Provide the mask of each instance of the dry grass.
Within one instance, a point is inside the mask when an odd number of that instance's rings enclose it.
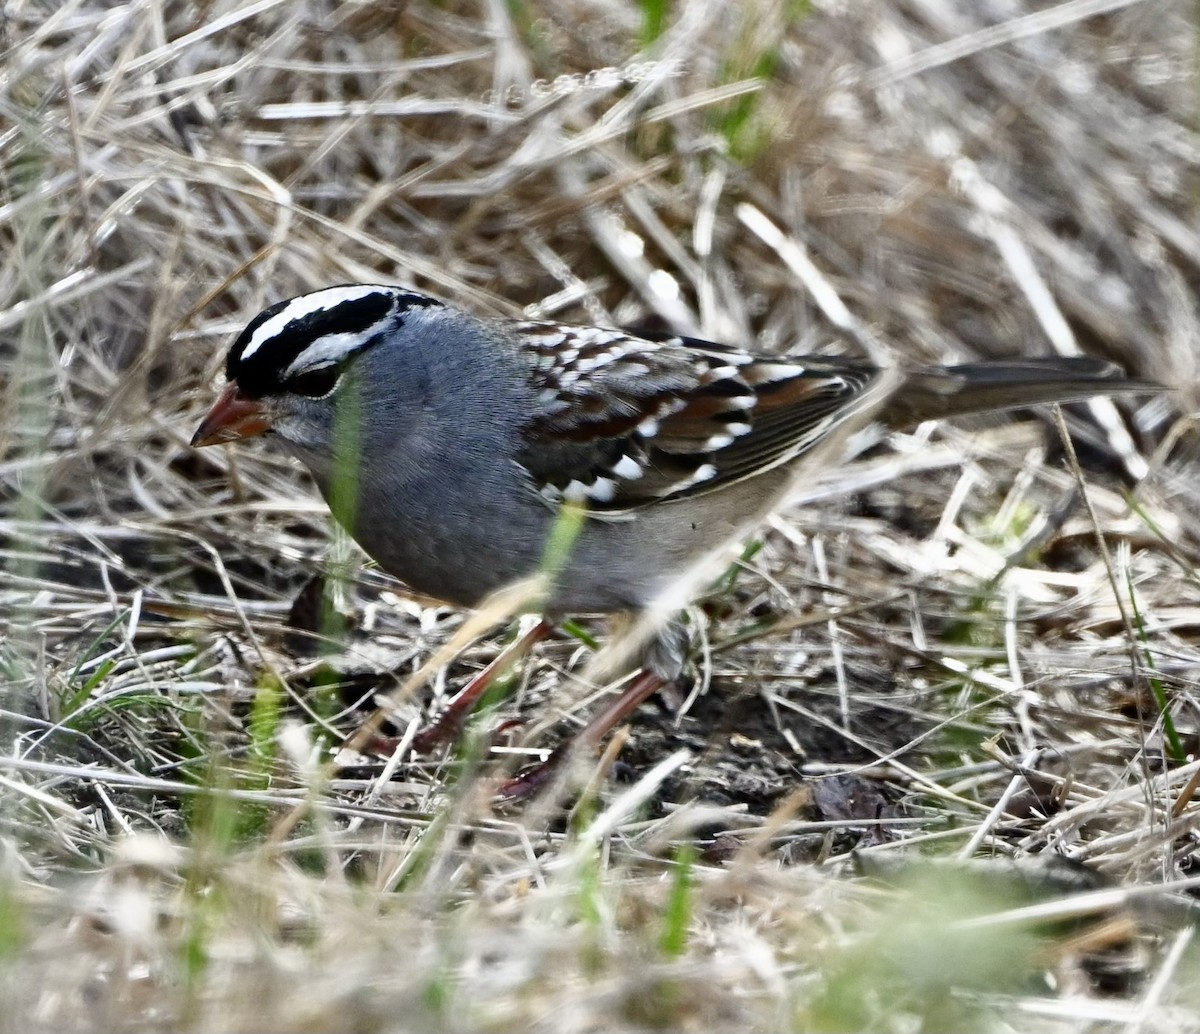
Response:
[[[6,376],[0,425],[4,709],[0,1030],[557,1031],[673,1029],[1199,1031],[1193,921],[1200,548],[1194,390],[1200,346],[1200,94],[1195,4],[1115,2],[660,3],[655,0],[447,3],[64,0],[7,4],[0,100],[0,346]],[[683,717],[649,708],[578,806],[492,807],[492,772],[550,743],[585,712],[587,647],[562,636],[525,665],[501,714],[525,717],[527,747],[442,759],[328,758],[369,707],[451,643],[463,615],[410,597],[330,536],[324,510],[296,468],[271,449],[188,450],[231,335],[265,303],[319,285],[375,278],[412,284],[477,310],[669,327],[774,348],[860,348],[900,361],[1084,350],[1175,388],[1168,397],[1071,414],[1080,466],[1065,462],[1054,423],[1031,418],[901,434],[813,488],[808,507],[775,518],[742,570],[704,605],[711,619]],[[446,694],[499,647],[487,638],[432,670],[434,694]],[[350,626],[323,639],[314,629],[315,569]],[[428,691],[388,712],[404,744]]]

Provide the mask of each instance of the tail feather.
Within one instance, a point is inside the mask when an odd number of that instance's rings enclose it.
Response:
[[[978,412],[1084,400],[1095,396],[1123,393],[1151,393],[1162,390],[1162,386],[1150,381],[1126,378],[1121,367],[1113,363],[1086,357],[1049,357],[1002,361],[972,363],[946,367],[925,367],[910,371],[899,391],[884,407],[883,420],[891,427],[902,428],[933,419],[940,419]]]

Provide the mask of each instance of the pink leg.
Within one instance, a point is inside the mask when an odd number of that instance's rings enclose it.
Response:
[[[544,762],[528,767],[503,784],[496,795],[504,800],[522,800],[534,795],[546,785],[564,760],[578,749],[594,749],[600,741],[653,694],[668,682],[650,669],[642,669],[614,699],[580,731],[557,747]]]
[[[541,620],[537,625],[508,645],[453,698],[438,718],[414,737],[412,748],[415,753],[424,754],[439,746],[456,739],[480,699],[497,678],[503,674],[518,660],[529,652],[536,643],[550,634],[554,626]]]

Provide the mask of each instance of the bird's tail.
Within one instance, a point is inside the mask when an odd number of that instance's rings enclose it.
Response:
[[[926,421],[985,411],[1018,408],[1042,404],[1078,401],[1099,395],[1126,393],[1150,393],[1162,390],[1162,386],[1150,381],[1127,378],[1119,365],[1097,359],[1080,357],[1049,357],[972,363],[946,367],[922,367],[908,373],[898,391],[884,406],[882,420],[890,426],[900,428]]]

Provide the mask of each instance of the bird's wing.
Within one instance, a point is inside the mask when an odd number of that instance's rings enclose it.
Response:
[[[829,431],[880,376],[880,370],[865,363],[834,357],[764,357],[700,340],[663,335],[635,335],[613,330],[524,322],[515,328],[536,394],[536,406],[525,423],[519,460],[536,491],[549,501],[577,500],[595,511],[622,511],[649,503],[711,491],[778,466],[807,451]]]

